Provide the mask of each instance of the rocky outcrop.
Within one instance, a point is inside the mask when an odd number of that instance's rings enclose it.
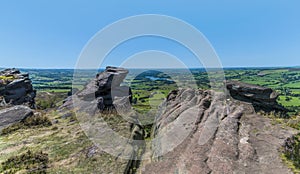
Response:
[[[34,115],[33,110],[26,106],[18,105],[20,106],[15,106],[5,109],[0,110],[0,131],[4,128],[14,123],[20,122],[21,121],[28,117]]]
[[[139,170],[143,173],[189,173],[193,174],[224,173],[228,174],[235,173],[268,173],[273,174],[292,173],[282,161],[280,157],[280,149],[284,145],[286,140],[298,132],[290,128],[283,129],[278,125],[273,125],[269,119],[256,113],[255,109],[251,103],[233,99],[223,93],[208,91],[189,89],[179,89],[171,92],[160,109],[161,114],[158,114],[155,123],[154,138],[155,140],[152,149],[151,162],[144,163]],[[265,94],[259,94],[254,90],[251,97],[260,99],[265,102],[270,99],[263,100]],[[261,88],[260,91],[267,91],[271,95],[271,91]]]
[[[256,85],[249,84],[236,81],[226,81],[226,86],[229,91],[231,96],[235,99],[241,100],[243,101],[252,103],[257,111],[262,110],[268,112],[273,111],[286,113],[288,110],[283,107],[277,103],[277,99],[279,95],[279,94],[274,91],[270,88],[263,87]]]
[[[109,66],[102,72],[96,75],[96,78],[89,83],[83,90],[66,99],[64,104],[60,109],[61,112],[73,108],[76,114],[76,117],[88,137],[96,144],[99,149],[111,154],[113,153],[114,163],[120,166],[116,169],[111,169],[115,172],[103,172],[106,173],[135,173],[140,164],[141,157],[145,144],[143,140],[145,135],[143,126],[141,124],[138,119],[138,113],[134,112],[131,107],[132,97],[131,89],[126,86],[120,86],[128,73],[128,70],[122,68],[112,67]]]
[[[36,92],[33,88],[32,83],[30,79],[28,74],[22,74],[19,70],[15,69],[7,69],[0,72],[0,101],[2,106],[5,106],[10,104],[13,105],[18,105],[23,104],[27,105],[32,108],[35,108],[35,100]]]
[[[74,96],[79,99],[85,101],[91,102],[98,103],[98,108],[99,110],[103,110],[106,108],[112,108],[114,107],[113,102],[116,97],[121,98],[119,97],[124,97],[129,99],[131,103],[132,99],[132,93],[130,88],[126,86],[121,86],[121,84],[127,75],[129,71],[123,68],[115,67],[108,66],[104,71],[97,74],[95,79],[90,82],[83,90],[78,92],[64,101],[64,103],[61,108],[69,108],[73,107],[72,104],[74,104],[73,100],[72,100]]]

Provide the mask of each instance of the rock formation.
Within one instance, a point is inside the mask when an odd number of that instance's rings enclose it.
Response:
[[[4,128],[14,123],[19,122],[23,120],[28,117],[33,115],[33,110],[26,106],[18,105],[20,106],[15,106],[5,109],[0,110],[0,131]]]
[[[0,72],[0,101],[2,106],[4,106],[8,104],[17,105],[23,104],[27,105],[32,108],[36,107],[35,106],[35,100],[36,92],[33,88],[32,83],[30,79],[28,74],[22,74],[19,70],[15,69],[7,69]]]
[[[160,108],[161,112],[156,119],[154,134],[153,138],[157,139],[153,148],[153,153],[151,157],[152,162],[143,164],[140,168],[142,173],[197,173],[201,174],[216,173],[270,173],[275,174],[292,173],[283,163],[280,157],[280,148],[285,145],[285,140],[297,133],[295,130],[287,128],[283,129],[278,125],[272,125],[269,119],[257,114],[253,104],[233,99],[227,96],[223,93],[208,91],[189,89],[179,89],[171,92],[164,103]],[[272,92],[261,87],[257,92],[253,87],[249,90],[253,94],[249,100],[256,98],[266,103],[269,99],[265,99],[262,91]],[[248,95],[245,91],[243,94]],[[269,98],[277,98],[272,96]]]
[[[128,74],[128,70],[121,68],[108,66],[104,71],[97,74],[95,79],[90,82],[83,90],[73,95],[84,101],[96,102],[99,110],[102,110],[106,108],[110,108],[114,107],[113,102],[116,97],[129,97],[130,103],[132,100],[132,93],[130,88],[126,86],[121,86],[121,84],[127,75]],[[70,108],[72,104],[74,104],[72,101],[72,97],[69,97],[65,102],[63,106],[61,108],[66,107]]]
[[[229,91],[231,96],[236,99],[239,100],[252,103],[257,111],[262,110],[268,112],[273,111],[285,113],[289,111],[277,103],[277,99],[279,95],[279,94],[274,91],[270,88],[263,87],[255,85],[249,84],[244,83],[236,81],[226,81],[226,86]]]

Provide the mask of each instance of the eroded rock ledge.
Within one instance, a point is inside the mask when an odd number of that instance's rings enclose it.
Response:
[[[235,99],[247,102],[252,103],[256,111],[262,110],[268,112],[273,111],[278,112],[282,112],[280,113],[284,114],[289,111],[288,110],[282,106],[277,103],[277,99],[279,95],[278,93],[274,91],[270,88],[263,87],[256,85],[249,84],[236,81],[226,81],[226,86],[229,91],[231,96]]]

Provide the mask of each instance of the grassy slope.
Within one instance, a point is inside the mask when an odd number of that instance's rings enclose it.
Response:
[[[48,153],[50,162],[48,172],[51,173],[91,173],[95,172],[106,173],[115,172],[119,169],[124,168],[125,163],[116,162],[115,158],[103,152],[97,152],[94,154],[89,156],[93,149],[94,145],[85,135],[76,121],[74,121],[74,116],[66,119],[59,118],[62,114],[52,111],[46,115],[51,119],[59,122],[49,127],[26,129],[22,129],[10,134],[4,136],[0,136],[0,163],[13,156],[24,153],[28,150],[34,151],[41,151]],[[1,170],[1,164],[0,166],[0,172]]]

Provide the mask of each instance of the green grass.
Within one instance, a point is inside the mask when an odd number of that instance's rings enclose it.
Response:
[[[300,106],[300,98],[298,97],[290,97],[289,95],[288,99],[289,97],[291,99],[287,101],[286,99],[288,97],[285,96],[279,96],[279,98],[278,102],[284,106],[288,107],[289,106]]]
[[[291,92],[293,94],[300,94],[300,89],[292,89]]]
[[[299,81],[297,82],[291,82],[285,85],[284,86],[284,87],[291,88],[296,88],[300,89],[300,82]]]

